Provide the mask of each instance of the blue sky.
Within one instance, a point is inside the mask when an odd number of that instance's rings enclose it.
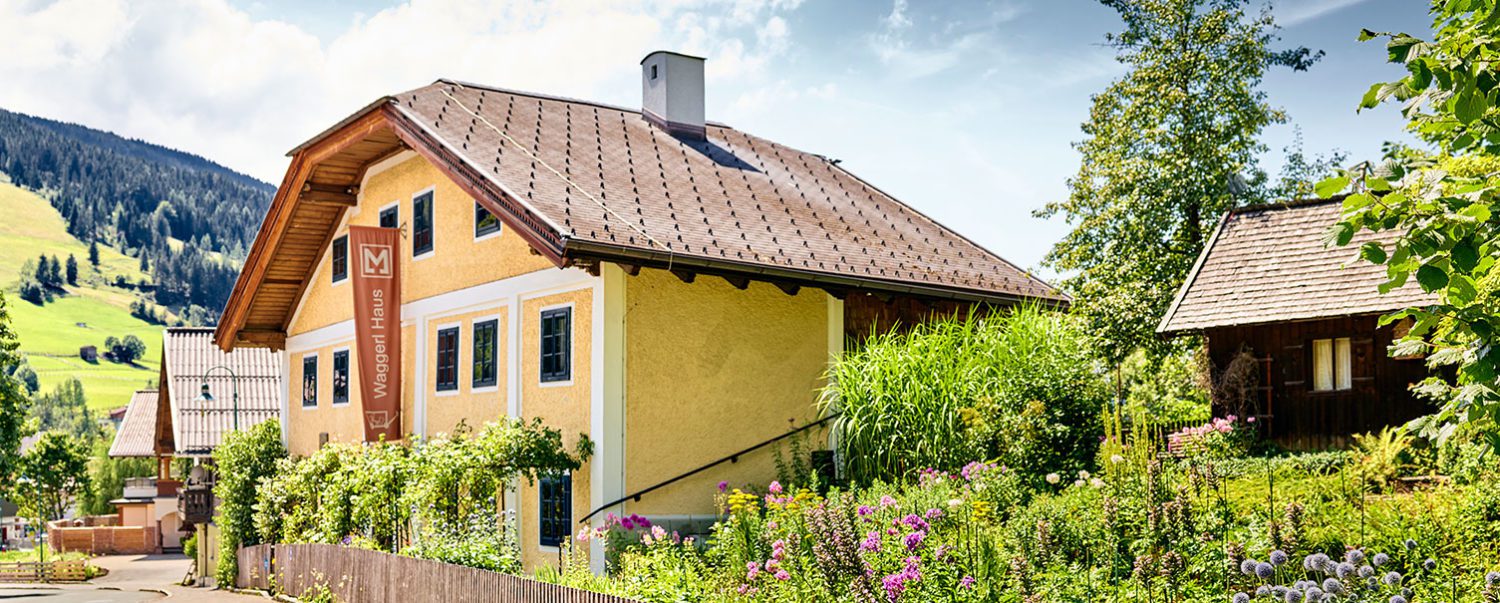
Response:
[[[449,77],[634,106],[639,105],[638,58],[662,47],[708,56],[708,118],[800,148],[841,159],[844,166],[1018,264],[1034,268],[1068,225],[1031,217],[1032,210],[1066,195],[1066,179],[1078,169],[1073,148],[1092,95],[1123,73],[1102,37],[1119,26],[1113,11],[1087,0],[900,1],[896,0],[586,0],[550,3],[521,0],[420,0],[376,2],[333,0],[12,0],[0,4],[0,36],[12,47],[0,59],[0,107],[78,122],[195,152],[268,181],[280,181],[286,150],[379,96]],[[1417,0],[1286,0],[1275,5],[1284,46],[1305,45],[1328,53],[1309,73],[1275,70],[1264,83],[1272,103],[1287,110],[1292,123],[1267,130],[1265,168],[1275,171],[1296,125],[1312,154],[1339,148],[1360,159],[1378,153],[1380,142],[1401,137],[1402,120],[1391,107],[1356,115],[1357,100],[1371,83],[1400,76],[1400,69],[1384,63],[1383,45],[1354,41],[1360,27],[1430,34],[1424,2]]]

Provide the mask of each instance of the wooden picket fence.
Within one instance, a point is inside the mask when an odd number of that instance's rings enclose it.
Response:
[[[340,603],[375,603],[389,601],[413,603],[637,603],[629,599],[540,582],[522,577],[462,566],[337,545],[316,544],[273,545],[266,544],[240,548],[238,552],[239,570],[237,584],[240,588],[274,590],[296,597],[326,586]]]
[[[0,563],[0,583],[34,583],[57,582],[80,582],[88,579],[84,560],[67,560],[69,561]]]

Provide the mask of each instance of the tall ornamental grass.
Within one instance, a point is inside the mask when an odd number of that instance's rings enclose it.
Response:
[[[1049,472],[1086,466],[1100,432],[1097,416],[1106,396],[1083,335],[1070,316],[1032,306],[1023,306],[981,317],[975,314],[924,323],[909,330],[875,334],[832,366],[820,402],[825,411],[842,413],[836,422],[837,438],[847,477],[860,484],[909,478],[925,467],[955,470],[976,458],[995,458],[1035,479]]]

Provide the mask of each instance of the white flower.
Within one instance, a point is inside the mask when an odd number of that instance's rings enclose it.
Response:
[[[1090,477],[1090,473],[1086,470],[1080,470],[1078,473],[1078,478],[1081,480],[1088,480]]]
[[[1074,485],[1076,487],[1081,487],[1085,485],[1086,484],[1085,480],[1081,479],[1077,479],[1079,480],[1075,480]]]
[[[1111,462],[1117,464],[1124,462],[1125,458],[1119,454],[1111,455]]]
[[[1105,484],[1104,480],[1096,477],[1090,480],[1090,485],[1095,488],[1102,488]]]
[[[962,500],[957,498],[949,500],[947,504],[951,508],[956,508],[962,505]]]
[[[1060,483],[1060,475],[1054,472],[1055,473],[1050,473],[1045,476],[1045,480],[1050,484],[1054,485]]]

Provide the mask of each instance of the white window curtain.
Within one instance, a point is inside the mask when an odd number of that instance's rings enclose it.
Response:
[[[1352,372],[1351,343],[1350,338],[1336,338],[1334,342],[1334,359],[1335,387],[1339,390],[1347,390],[1352,389]]]
[[[1314,391],[1330,391],[1334,389],[1333,348],[1332,340],[1328,339],[1313,340],[1313,367]]]

